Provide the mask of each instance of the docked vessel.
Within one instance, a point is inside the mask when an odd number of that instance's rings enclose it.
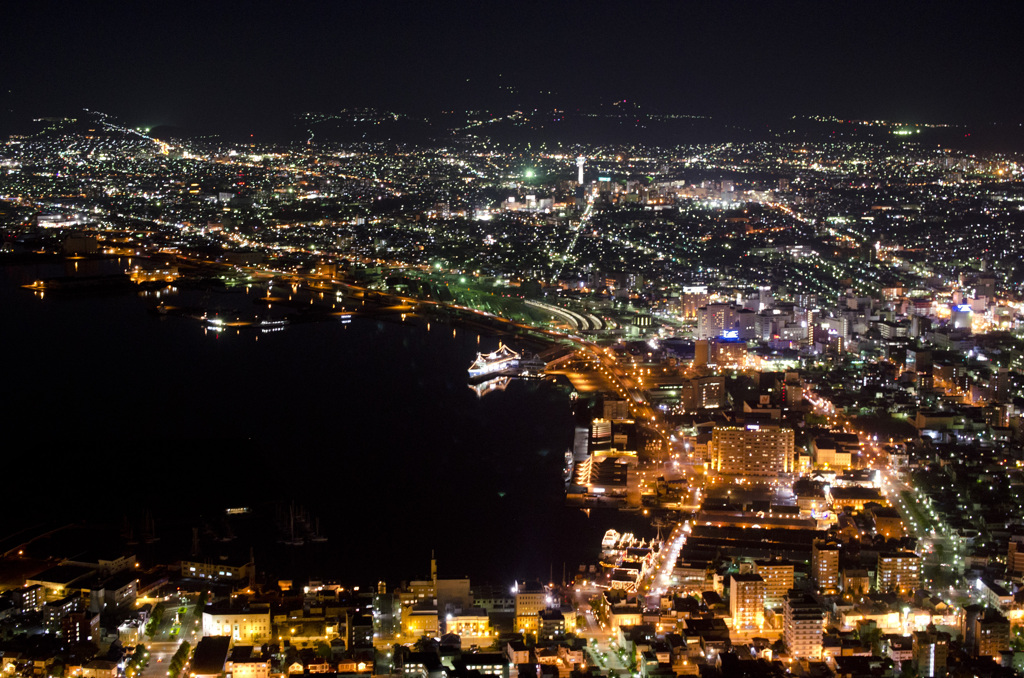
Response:
[[[487,354],[478,353],[476,358],[471,364],[468,371],[470,380],[487,378],[501,373],[517,371],[520,366],[521,355],[502,343],[497,350]]]

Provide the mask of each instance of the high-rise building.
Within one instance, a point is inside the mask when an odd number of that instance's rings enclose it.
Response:
[[[712,470],[722,475],[735,475],[758,478],[773,477],[794,471],[794,430],[774,424],[747,424],[740,426],[716,426],[713,430],[709,448]]]
[[[373,600],[373,629],[376,638],[390,638],[401,631],[401,605],[399,597],[394,593],[388,593],[385,582],[379,581]]]
[[[997,367],[994,372],[990,381],[990,386],[992,394],[992,400],[996,402],[1004,402],[1007,400],[1009,385],[1009,372],[1007,367]]]
[[[973,312],[969,304],[957,304],[952,307],[950,314],[950,324],[955,328],[965,328],[970,329],[972,325]]]
[[[834,594],[838,591],[839,583],[839,549],[837,543],[817,540],[812,544],[811,571],[811,577],[821,592],[829,595]]]
[[[754,560],[754,572],[761,576],[765,583],[764,590],[764,607],[771,609],[776,609],[782,606],[789,591],[794,585],[794,564],[790,561],[778,557],[764,560]]]
[[[913,633],[912,648],[913,660],[917,667],[918,675],[924,678],[932,678],[945,675],[950,637],[948,633],[940,632],[919,631]]]
[[[752,573],[732,575],[730,586],[730,612],[734,629],[762,628],[764,621],[764,604],[765,584],[763,579],[760,575]]]
[[[686,411],[694,411],[700,409],[721,407],[725,401],[725,378],[720,376],[708,376],[684,381],[680,386],[679,394],[680,402],[679,407]]]
[[[683,317],[690,318],[696,318],[699,310],[707,305],[709,297],[707,287],[703,285],[697,286],[684,286],[681,291],[680,296],[680,313]]]
[[[539,614],[548,607],[550,600],[550,594],[543,585],[538,582],[517,583],[514,593],[515,601],[515,629],[520,632],[535,633],[539,630]]]
[[[1006,571],[1008,576],[1019,575],[1024,572],[1024,535],[1012,535],[1009,540],[1008,549]]]
[[[987,608],[975,620],[973,637],[972,654],[977,657],[991,657],[999,662],[1002,651],[1010,650],[1010,624],[1007,618],[995,609]]]
[[[783,612],[784,621],[783,638],[790,656],[797,659],[820,660],[825,619],[825,612],[812,596],[798,594],[796,590],[789,591],[784,601]]]
[[[921,586],[921,564],[919,556],[912,552],[903,551],[897,552],[879,553],[877,562],[876,579],[877,591],[897,593],[901,595],[908,595]]]
[[[696,339],[710,339],[722,336],[725,331],[737,330],[737,310],[732,304],[716,303],[697,309],[697,319],[698,323]]]

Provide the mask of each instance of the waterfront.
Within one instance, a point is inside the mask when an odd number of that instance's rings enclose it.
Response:
[[[494,350],[499,339],[427,318],[354,318],[350,324],[324,322],[292,325],[279,332],[206,333],[196,320],[147,314],[148,301],[133,293],[39,297],[17,285],[38,277],[64,274],[71,262],[44,266],[2,266],[0,292],[8,316],[19,320],[2,335],[8,388],[14,397],[8,407],[8,440],[28,454],[8,462],[9,471],[26,480],[12,490],[15,501],[38,506],[34,515],[65,514],[74,505],[76,515],[139,526],[150,511],[165,545],[189,541],[193,525],[221,526],[225,507],[251,506],[267,531],[257,563],[299,576],[310,574],[366,583],[427,576],[431,549],[436,551],[443,576],[471,576],[474,581],[505,583],[514,578],[549,577],[593,559],[606,528],[636,529],[638,521],[608,510],[587,515],[564,506],[563,456],[572,439],[573,418],[566,388],[545,382],[513,382],[508,389],[479,398],[467,387],[466,368],[478,350]],[[281,512],[293,503],[320,520],[320,530],[329,540],[297,547],[277,544]],[[242,291],[216,293],[214,302],[244,306],[252,300]],[[97,273],[94,262],[81,262],[79,273]],[[39,503],[41,485],[55,500]]]

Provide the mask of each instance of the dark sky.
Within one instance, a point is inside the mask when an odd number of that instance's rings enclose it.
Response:
[[[132,124],[233,125],[305,110],[336,110],[347,106],[376,105],[416,111],[515,104],[577,107],[626,98],[658,111],[747,117],[812,114],[928,121],[1018,121],[1024,117],[1023,56],[1018,41],[1024,18],[1024,3],[692,2],[501,2],[493,0],[460,3],[367,1],[309,2],[42,2],[9,3],[0,37],[2,108],[6,119],[71,113],[83,107],[111,112]],[[502,85],[517,88],[514,96],[500,89]]]

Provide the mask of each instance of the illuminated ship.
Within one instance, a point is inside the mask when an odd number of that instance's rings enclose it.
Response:
[[[470,379],[477,379],[484,378],[497,373],[515,370],[519,368],[521,356],[504,344],[499,344],[498,349],[491,353],[485,354],[478,353],[468,370]]]

